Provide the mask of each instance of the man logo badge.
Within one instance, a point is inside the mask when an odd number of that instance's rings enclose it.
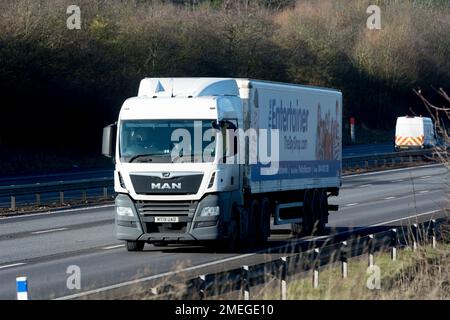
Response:
[[[170,177],[170,173],[168,172],[163,172],[162,175],[163,178],[169,178]]]
[[[181,183],[170,183],[172,184],[166,183],[162,183],[164,184],[158,183],[151,183],[151,189],[154,190],[180,190],[181,188]]]

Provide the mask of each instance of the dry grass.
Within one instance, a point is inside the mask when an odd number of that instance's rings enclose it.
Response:
[[[367,262],[365,258],[349,260],[349,275],[348,279],[342,279],[339,266],[331,265],[323,267],[320,271],[320,283],[318,288],[313,289],[310,274],[301,278],[295,277],[288,280],[288,299],[293,300],[318,299],[335,300],[362,300],[385,299],[450,299],[450,285],[448,276],[450,269],[450,244],[441,244],[435,250],[428,247],[422,247],[416,252],[409,250],[401,250],[397,261],[391,261],[389,253],[379,253],[375,255],[375,264],[381,269],[381,290],[369,290],[366,285],[369,276],[367,272]],[[270,291],[266,290],[254,298],[263,299],[279,299],[280,295],[278,288],[274,288]]]

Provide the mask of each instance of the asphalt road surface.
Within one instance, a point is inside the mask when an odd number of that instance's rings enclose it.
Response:
[[[243,255],[236,253],[216,253],[207,248],[175,245],[163,248],[146,245],[144,252],[136,253],[126,252],[123,243],[116,240],[113,234],[113,206],[105,206],[54,213],[20,216],[0,219],[0,299],[16,299],[15,278],[19,276],[28,276],[30,299],[47,299],[60,297],[140,278],[163,273],[182,267],[203,268],[202,272],[217,272],[234,265],[239,266],[245,261],[250,264],[263,260],[265,255]],[[340,196],[329,202],[340,205],[340,211],[331,213],[327,231],[331,233],[336,231],[379,224],[398,225],[401,219],[416,216],[435,216],[439,213],[429,213],[447,207],[448,195],[448,176],[445,168],[438,165],[393,170],[375,173],[369,173],[345,177]],[[81,289],[69,290],[66,285],[68,277],[67,268],[72,265],[78,266],[81,271]],[[289,239],[290,235],[277,233],[271,236],[268,245],[278,245]]]
[[[345,146],[342,153],[344,158],[347,157],[356,156],[373,155],[390,153],[394,152],[394,142],[387,143],[369,144],[359,145]]]

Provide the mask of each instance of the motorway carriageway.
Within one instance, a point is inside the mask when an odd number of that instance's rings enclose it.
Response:
[[[230,267],[237,267],[243,264],[254,264],[264,261],[266,255],[250,251],[245,254],[233,253],[215,253],[210,249],[202,247],[175,245],[161,248],[146,245],[144,252],[138,253],[126,252],[123,243],[114,238],[113,227],[114,210],[112,205],[97,207],[3,218],[0,219],[0,299],[15,299],[15,276],[28,276],[30,299],[48,299],[71,295],[128,281],[170,272],[180,265],[202,273],[222,271]],[[442,165],[428,165],[420,167],[407,168],[345,176],[340,196],[332,199],[331,203],[340,205],[339,211],[331,213],[327,233],[340,232],[354,228],[383,224],[395,226],[401,224],[403,219],[415,216],[425,219],[442,216],[442,209],[448,207],[448,172]],[[81,268],[81,290],[69,290],[66,286],[67,268],[73,264]],[[275,231],[269,240],[269,246],[279,246],[289,242],[291,234]],[[287,226],[277,226],[276,229],[286,229]]]

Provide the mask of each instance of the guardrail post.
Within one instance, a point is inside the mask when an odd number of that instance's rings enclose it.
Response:
[[[392,158],[391,161],[391,165],[394,166],[395,166],[396,162],[395,158]]]
[[[64,191],[60,191],[59,193],[60,203],[62,206],[64,203]]]
[[[369,165],[369,161],[366,160],[364,163],[365,163],[365,169],[368,169]]]
[[[341,243],[340,252],[341,270],[342,278],[345,279],[348,277],[348,254],[347,249],[348,251],[347,242],[348,241],[344,241]]]
[[[397,244],[398,238],[397,229],[395,228],[394,227],[391,231],[391,239],[390,243],[391,249],[391,259],[392,261],[396,261],[397,259]]]
[[[27,277],[22,277],[16,277],[16,284],[17,300],[28,300],[28,288]]]
[[[152,287],[150,291],[151,293],[151,294],[155,296],[158,295],[158,288],[154,287],[153,288]]]
[[[103,195],[104,199],[107,199],[108,197],[108,188],[107,187],[103,187]]]
[[[418,248],[418,226],[417,224],[413,224],[411,227],[412,229],[413,245],[413,251],[416,251]]]
[[[376,158],[374,161],[374,167],[378,167],[378,161]]]
[[[15,197],[14,195],[10,197],[11,201],[11,210],[15,211],[16,209],[16,195]]]
[[[40,206],[41,202],[41,196],[38,192],[36,195],[36,206]]]
[[[206,276],[204,275],[200,275],[197,279],[197,286],[199,299],[202,300],[206,297]]]
[[[318,288],[319,284],[319,264],[320,266],[319,255],[320,251],[317,247],[315,250],[314,248],[313,257],[314,261],[313,262],[313,288]]]
[[[249,274],[249,269],[248,265],[244,265],[241,270],[241,291],[243,292],[244,300],[250,300],[250,293]]]
[[[82,190],[82,202],[86,202],[87,198],[87,194],[86,190]]]
[[[372,234],[369,235],[368,246],[368,251],[369,255],[368,266],[370,267],[374,266],[374,235]]]
[[[432,249],[436,248],[437,243],[436,242],[436,220],[433,219],[430,221],[429,234],[431,238]]]
[[[281,285],[280,289],[281,293],[281,300],[287,300],[287,284],[286,280],[287,276],[287,259],[286,257],[282,257],[280,260],[281,264]]]
[[[383,159],[383,167],[386,167],[387,161],[386,159]]]
[[[409,162],[412,163],[413,161],[413,157],[411,154],[409,157]]]

